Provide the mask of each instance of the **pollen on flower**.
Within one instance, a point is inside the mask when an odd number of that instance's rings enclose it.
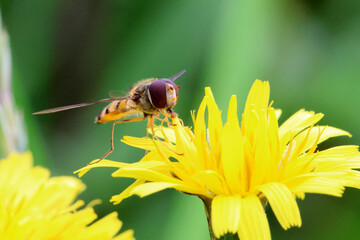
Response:
[[[357,146],[339,146],[318,152],[317,145],[330,138],[340,136],[350,136],[349,132],[329,126],[316,125],[324,115],[301,109],[280,125],[277,123],[282,111],[273,107],[273,102],[269,102],[270,90],[269,83],[256,80],[250,90],[240,122],[238,118],[236,96],[231,97],[226,121],[223,125],[220,111],[216,103],[210,88],[205,88],[205,95],[197,112],[191,112],[194,125],[194,129],[181,125],[178,118],[172,118],[173,125],[168,127],[158,126],[162,130],[156,132],[157,139],[147,138],[124,137],[123,142],[129,145],[149,151],[139,162],[128,164],[108,160],[82,168],[78,171],[81,175],[92,168],[105,166],[118,168],[111,176],[118,177],[130,177],[137,180],[121,193],[112,197],[111,201],[116,204],[133,195],[144,197],[168,188],[173,188],[183,193],[197,196],[204,201],[212,236],[218,238],[227,234],[237,234],[240,239],[271,239],[270,231],[264,207],[268,202],[280,224],[285,230],[293,226],[300,227],[302,223],[296,198],[304,198],[306,193],[324,194],[341,197],[345,187],[360,188],[360,174],[356,169],[360,168],[360,155]]]

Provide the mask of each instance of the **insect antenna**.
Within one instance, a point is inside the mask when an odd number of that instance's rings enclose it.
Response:
[[[169,78],[171,81],[175,81],[176,79],[180,77],[187,72],[185,71],[187,70],[184,70],[175,75]]]

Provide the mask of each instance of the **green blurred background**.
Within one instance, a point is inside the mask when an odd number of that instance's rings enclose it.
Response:
[[[30,144],[36,163],[49,167],[54,175],[69,175],[92,160],[102,156],[110,147],[111,124],[93,125],[93,119],[105,105],[96,106],[49,115],[31,116],[32,112],[48,108],[106,98],[109,90],[127,91],[133,83],[143,78],[159,76],[168,77],[184,69],[188,72],[177,82],[181,85],[179,102],[175,108],[187,125],[191,125],[190,110],[197,109],[204,94],[204,86],[211,86],[219,106],[225,113],[231,94],[237,94],[240,113],[250,87],[256,78],[271,81],[271,99],[275,101],[274,106],[283,110],[281,122],[300,108],[325,113],[325,118],[320,122],[347,130],[353,134],[353,139],[341,138],[329,141],[321,146],[328,147],[340,144],[359,144],[360,96],[360,0],[318,0],[269,1],[261,0],[245,1],[217,0],[148,1],[132,0],[0,0],[5,25],[9,33],[13,56],[14,89],[17,105],[24,110]],[[198,198],[169,190],[141,199],[135,196],[125,200],[122,204],[114,206],[108,202],[111,196],[119,193],[131,183],[131,179],[114,179],[110,177],[111,169],[95,169],[82,178],[88,188],[80,197],[88,202],[99,197],[104,203],[95,208],[100,216],[116,210],[126,229],[134,229],[137,239],[209,239],[207,225],[202,203]],[[360,232],[360,191],[347,189],[343,198],[307,194],[305,201],[298,200],[304,226],[283,231],[269,208],[268,215],[273,239],[357,239]],[[108,159],[129,162],[138,161],[145,153],[140,150],[125,145],[119,142],[123,135],[144,136],[146,122],[117,125],[115,135],[115,150]]]

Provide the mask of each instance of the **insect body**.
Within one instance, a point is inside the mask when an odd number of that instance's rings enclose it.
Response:
[[[101,111],[95,119],[95,123],[104,123],[114,121],[113,123],[111,137],[111,148],[99,161],[103,159],[113,151],[113,138],[114,126],[119,123],[135,121],[140,121],[148,119],[148,127],[151,127],[154,137],[153,123],[154,119],[161,113],[167,118],[177,116],[171,109],[176,105],[178,98],[178,90],[180,87],[173,82],[185,73],[185,70],[169,78],[151,78],[143,80],[134,85],[132,89],[129,92],[127,96],[123,97],[104,99],[94,102],[77,104],[44,110],[32,114],[43,114],[52,113],[65,110],[87,106],[103,102],[112,102]],[[142,115],[141,117],[124,119],[135,114]]]
[[[103,123],[119,119],[134,114],[143,114],[144,117],[151,116],[155,116],[161,112],[166,116],[166,110],[170,115],[172,112],[171,108],[177,103],[178,97],[178,90],[179,86],[174,83],[174,80],[184,74],[184,71],[169,79],[163,78],[158,79],[154,78],[146,79],[134,85],[127,96],[111,103],[105,108],[100,113],[95,119],[95,123]]]

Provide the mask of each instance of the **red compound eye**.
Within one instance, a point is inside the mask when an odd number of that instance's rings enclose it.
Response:
[[[151,83],[149,87],[149,95],[152,105],[156,108],[165,108],[167,104],[166,84],[167,83],[163,80],[165,79],[158,79]]]

